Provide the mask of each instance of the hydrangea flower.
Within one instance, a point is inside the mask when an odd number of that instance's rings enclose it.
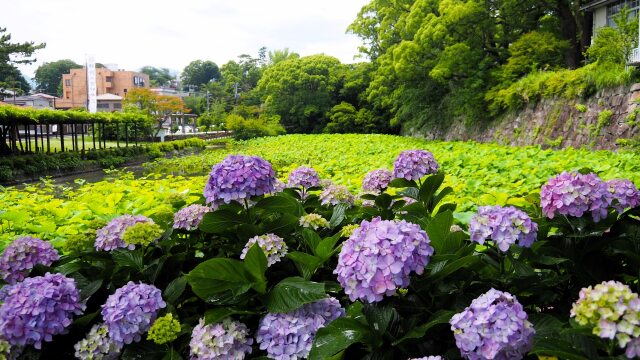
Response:
[[[417,225],[403,221],[394,221],[382,220],[378,216],[370,221],[363,221],[360,225],[343,244],[338,260],[338,264],[334,272],[338,280],[351,300],[361,299],[370,303],[381,301],[385,295],[389,296],[395,294],[397,287],[406,288],[409,284],[409,276],[412,272],[422,274],[434,250],[430,243],[428,235]]]
[[[240,256],[243,260],[253,244],[258,243],[258,245],[263,251],[267,259],[268,266],[270,266],[281,260],[287,253],[288,249],[286,244],[282,238],[274,234],[268,234],[264,235],[256,236],[248,240]]]
[[[281,192],[287,187],[285,183],[279,179],[276,178],[274,185],[274,190],[273,188],[272,194],[278,193]]]
[[[408,150],[400,153],[394,162],[394,178],[403,178],[407,180],[418,180],[429,174],[435,174],[440,166],[436,161],[432,153],[424,150]]]
[[[153,341],[157,344],[164,344],[172,341],[176,339],[181,330],[181,326],[180,322],[176,319],[174,319],[172,314],[169,313],[164,316],[156,319],[151,327],[148,332],[147,339]]]
[[[393,177],[393,173],[391,171],[384,169],[379,169],[371,171],[364,176],[362,183],[362,187],[365,192],[370,192],[376,194],[378,194],[387,188]]]
[[[640,205],[640,192],[636,186],[629,180],[625,179],[614,179],[607,182],[609,189],[613,196],[613,199],[618,201],[613,203],[613,207],[620,213],[624,212],[625,209],[634,208]]]
[[[132,215],[123,215],[113,219],[105,226],[96,231],[95,249],[108,251],[120,248],[127,248],[131,250],[135,249],[135,245],[126,243],[123,238],[124,232],[130,227],[138,223],[154,223],[153,220],[141,215],[134,216]]]
[[[260,320],[259,327],[257,331],[256,338],[261,350],[266,350],[269,358],[277,360],[293,360],[306,358],[310,351],[316,332],[330,322],[344,315],[345,311],[336,298],[328,298],[313,303],[307,304],[296,310],[286,313],[269,313]]]
[[[211,212],[212,208],[204,206],[197,204],[193,204],[179,210],[174,216],[174,220],[173,229],[183,229],[189,231],[197,229],[204,216],[207,212]]]
[[[5,281],[10,284],[14,284],[24,279],[35,265],[40,264],[48,266],[59,259],[59,254],[50,243],[34,237],[28,236],[18,238],[5,248],[0,259],[0,273]]]
[[[454,333],[455,340],[463,358],[480,360],[489,359],[522,359],[531,348],[535,331],[532,324],[528,321],[528,317],[522,306],[512,294],[493,289],[473,300],[470,306],[460,313],[454,315],[450,321],[451,329]]]
[[[103,323],[100,323],[93,326],[85,339],[83,339],[74,345],[76,359],[85,360],[113,360],[117,359],[123,346],[118,344],[109,337],[107,326]]]
[[[491,206],[482,206],[478,208],[478,213],[470,220],[469,229],[471,236],[471,240],[482,244],[489,239],[493,240],[499,249],[504,252],[508,251],[510,245],[518,243],[520,247],[530,247],[536,239],[538,227],[536,223],[532,221],[526,213],[513,207]]]
[[[340,236],[342,237],[346,237],[346,238],[350,237],[355,230],[361,225],[357,224],[348,224],[350,225],[345,225],[340,231]]]
[[[248,336],[249,332],[248,328],[242,323],[231,320],[227,318],[221,322],[214,324],[205,325],[204,320],[201,318],[199,324],[193,329],[190,344],[190,352],[192,360],[212,360],[235,359],[240,360],[244,359],[246,355],[252,352],[253,339]]]
[[[354,195],[350,193],[346,186],[340,185],[331,184],[324,189],[319,196],[322,205],[332,205],[345,204],[349,207],[355,205],[355,199]]]
[[[329,227],[329,222],[319,214],[311,213],[300,217],[299,223],[301,227],[308,228],[312,228],[315,230],[322,227],[325,228]]]
[[[302,187],[303,189],[307,189],[311,187],[315,187],[320,185],[320,180],[318,175],[315,169],[308,167],[300,166],[292,171],[289,175],[288,180],[288,187]]]
[[[413,358],[408,360],[442,360],[444,359],[440,356],[427,356],[419,358]]]
[[[632,359],[636,357],[640,357],[640,337],[637,337],[632,340],[629,343],[626,348],[625,354],[627,358]]]
[[[127,245],[139,245],[145,247],[149,245],[162,236],[164,232],[162,228],[158,225],[154,223],[150,222],[144,222],[142,223],[137,223],[127,228],[124,232],[122,238]]]
[[[540,193],[541,205],[544,215],[551,219],[558,215],[567,215],[577,217],[582,217],[586,212],[590,211],[594,221],[597,222],[607,216],[609,205],[611,204],[613,197],[609,190],[608,185],[595,174],[592,173],[584,175],[577,172],[563,172],[549,180],[542,188]]]
[[[66,333],[66,329],[72,322],[73,315],[81,315],[84,310],[85,306],[80,300],[80,294],[73,279],[64,276],[58,273],[54,274],[46,273],[45,275],[26,279],[19,283],[10,286],[5,295],[3,303],[0,307],[0,336],[14,346],[21,346],[33,344],[36,349],[40,349],[43,342],[51,342],[54,335]]]
[[[254,156],[229,155],[221,162],[213,166],[204,190],[204,195],[208,204],[218,205],[235,201],[243,202],[253,196],[257,196],[273,192],[276,180],[274,172],[270,163],[260,157]]]
[[[161,291],[153,285],[149,285],[142,283],[136,284],[130,281],[124,286],[116,290],[114,294],[110,295],[103,306],[101,313],[104,321],[108,328],[109,336],[119,344],[128,344],[139,341],[143,333],[149,330],[150,326],[156,318],[158,311],[166,306],[161,296]]]
[[[607,281],[593,287],[589,287],[581,289],[578,300],[573,305],[570,313],[580,325],[593,327],[593,333],[601,338],[616,339],[620,347],[625,347],[632,338],[640,337],[640,298],[628,286],[616,281]]]

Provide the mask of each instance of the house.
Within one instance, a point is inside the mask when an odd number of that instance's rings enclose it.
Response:
[[[97,112],[118,112],[122,111],[122,103],[123,97],[113,94],[108,93],[106,94],[99,95],[96,97],[97,103]]]
[[[55,109],[55,97],[50,95],[44,94],[39,93],[39,94],[20,96],[5,98],[5,102],[16,106],[36,108],[37,109]]]
[[[595,34],[597,30],[605,26],[616,26],[613,18],[625,7],[630,10],[630,17],[637,17],[640,9],[640,0],[594,0],[581,7],[581,10],[592,14],[592,33]],[[635,48],[630,55],[628,61],[628,65],[640,66],[640,49]]]
[[[120,70],[116,70],[105,67],[96,68],[96,82],[97,96],[109,94],[121,97],[125,97],[128,90],[136,88],[149,88],[149,75],[139,72]],[[81,69],[71,69],[68,74],[63,74],[62,80],[63,90],[63,94],[62,99],[58,102],[57,107],[65,109],[82,107],[86,108],[88,99],[87,86],[87,72],[85,67]]]

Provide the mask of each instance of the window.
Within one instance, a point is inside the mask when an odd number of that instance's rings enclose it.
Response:
[[[107,76],[105,80],[107,81],[105,82],[111,82],[113,81],[113,77],[111,76]]]
[[[65,95],[66,99],[70,99],[70,91],[66,91]]]
[[[122,108],[122,104],[120,103],[114,103],[113,106],[114,109],[120,109]]]
[[[71,81],[70,79],[66,79],[65,82],[65,86],[71,86]]]
[[[625,6],[630,10],[629,16],[632,18],[637,17],[640,4],[640,0],[619,0],[607,5],[607,26],[616,27],[615,20],[614,22],[613,17],[619,13]]]
[[[109,109],[109,104],[107,103],[98,103],[97,106],[97,108],[102,109]]]

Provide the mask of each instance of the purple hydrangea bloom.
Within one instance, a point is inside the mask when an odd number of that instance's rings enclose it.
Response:
[[[272,192],[271,193],[273,194],[282,192],[286,187],[287,187],[285,183],[279,179],[276,178],[275,182],[274,183],[274,188]]]
[[[429,174],[435,174],[440,166],[436,161],[432,153],[424,150],[408,150],[400,153],[394,163],[394,178],[403,178],[407,180],[417,180]]]
[[[48,266],[59,259],[59,255],[51,244],[38,238],[26,236],[15,240],[8,246],[4,250],[0,259],[0,273],[5,281],[10,284],[14,284],[24,279],[35,265],[40,264]]]
[[[301,187],[307,189],[311,187],[315,187],[320,185],[320,180],[318,175],[315,169],[307,167],[301,166],[292,171],[289,175],[288,182],[288,187]]]
[[[135,245],[126,243],[123,239],[124,232],[130,227],[138,223],[154,223],[152,219],[146,217],[141,215],[122,215],[112,220],[105,226],[96,231],[95,249],[108,251],[120,248],[127,248],[131,250],[135,249]]]
[[[626,349],[625,354],[627,358],[632,359],[636,357],[640,357],[640,337],[636,337],[628,343]]]
[[[625,179],[614,179],[607,182],[609,189],[613,196],[613,199],[617,201],[613,203],[613,207],[620,213],[624,212],[625,209],[634,208],[640,205],[640,192],[636,186],[629,180]]]
[[[228,359],[241,360],[245,358],[246,354],[250,354],[252,350],[253,339],[248,336],[249,331],[245,324],[231,320],[228,317],[221,322],[213,324],[205,325],[204,320],[201,318],[199,324],[193,329],[190,344],[190,348],[191,360],[219,360]]]
[[[140,341],[141,335],[149,329],[156,318],[158,311],[166,306],[161,296],[161,291],[153,285],[148,285],[143,283],[137,284],[130,281],[124,286],[116,290],[114,294],[110,295],[103,306],[101,313],[104,321],[108,328],[110,338],[119,344],[131,344],[129,343]]]
[[[521,304],[517,301],[516,297],[506,292],[491,289],[486,293],[473,300],[470,306],[460,313],[454,315],[450,321],[451,329],[454,333],[456,344],[464,358],[473,360],[496,359],[508,360],[515,359],[522,359],[531,348],[535,331],[532,324],[527,320],[528,317]]]
[[[261,350],[266,350],[269,358],[277,360],[293,360],[306,358],[310,351],[316,332],[330,322],[344,315],[345,311],[335,298],[328,298],[313,303],[307,304],[296,310],[286,313],[269,313],[261,319],[257,332],[256,338]]]
[[[190,231],[197,229],[199,224],[202,220],[205,214],[213,209],[209,207],[196,204],[192,204],[182,209],[175,213],[174,217],[174,221],[173,228],[178,229],[182,229]]]
[[[370,303],[381,301],[385,295],[393,295],[398,287],[407,287],[409,283],[409,276],[412,272],[422,274],[434,250],[430,243],[428,235],[418,225],[402,221],[383,221],[378,217],[369,221],[363,221],[360,225],[343,244],[335,271],[338,280],[351,300],[361,299]]]
[[[262,158],[255,156],[229,155],[221,162],[213,166],[204,190],[204,195],[206,199],[207,203],[217,205],[234,201],[242,202],[252,197],[270,193],[274,191],[276,179],[271,164]]]
[[[365,192],[370,192],[375,194],[379,194],[379,193],[387,188],[393,177],[393,173],[391,171],[384,169],[380,169],[371,171],[364,176],[362,183],[362,187]]]
[[[340,185],[331,184],[324,189],[319,196],[322,205],[332,205],[345,204],[348,206],[353,206],[355,203],[355,196],[349,192],[346,186]]]
[[[509,249],[510,245],[518,243],[520,247],[530,247],[536,239],[537,235],[538,225],[532,221],[526,213],[513,207],[489,206],[482,206],[478,208],[478,213],[471,220],[469,227],[471,236],[471,240],[482,244],[489,239],[493,240],[500,250],[505,252]]]
[[[73,315],[81,315],[85,306],[80,300],[80,294],[73,279],[64,276],[58,273],[54,274],[47,273],[43,276],[33,277],[11,286],[8,290],[3,303],[0,307],[0,327],[1,337],[7,341],[13,346],[23,346],[33,344],[36,349],[40,349],[43,342],[51,342],[54,335],[66,333],[66,329],[72,322]]]
[[[255,236],[248,240],[240,256],[243,260],[250,249],[256,242],[263,251],[267,259],[268,266],[270,266],[281,260],[287,253],[288,249],[286,244],[282,238],[274,234],[265,234],[267,235]]]
[[[608,185],[595,174],[592,173],[584,175],[577,172],[563,172],[549,180],[542,188],[540,193],[541,205],[544,215],[552,220],[557,214],[578,217],[582,217],[586,212],[590,211],[595,222],[599,221],[607,216],[609,205],[611,204],[613,197],[609,190]]]

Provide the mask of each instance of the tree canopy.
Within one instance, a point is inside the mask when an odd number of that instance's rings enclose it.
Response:
[[[159,68],[151,66],[145,66],[140,69],[140,73],[141,72],[148,75],[150,80],[151,86],[165,86],[170,84],[171,80],[176,78],[171,74],[171,70],[167,68]]]
[[[195,60],[186,66],[181,74],[181,78],[183,85],[190,85],[198,87],[211,81],[212,80],[219,80],[221,75],[218,66],[214,62],[210,61]]]
[[[71,69],[82,68],[82,66],[69,59],[64,59],[53,62],[48,62],[41,65],[37,68],[35,73],[36,89],[37,91],[46,93],[51,95],[62,96],[62,75],[68,73]]]
[[[30,89],[29,85],[15,65],[18,64],[31,64],[37,60],[32,57],[34,52],[45,47],[45,43],[36,44],[33,42],[16,43],[11,41],[11,34],[7,33],[7,29],[0,27],[0,87],[16,89],[17,88],[26,91]]]

